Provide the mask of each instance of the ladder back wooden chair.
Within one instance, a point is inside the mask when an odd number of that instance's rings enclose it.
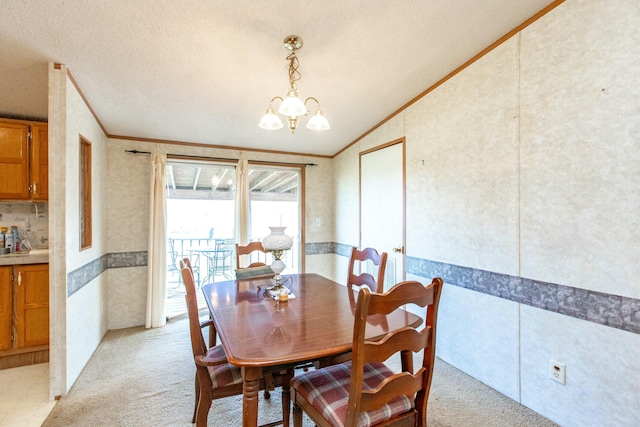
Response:
[[[379,293],[383,292],[387,259],[388,255],[386,252],[378,253],[376,249],[372,248],[365,248],[360,250],[353,246],[348,269],[348,273],[347,286],[350,299],[354,299],[354,287],[360,287],[364,285],[368,286],[371,291]],[[375,278],[371,273],[362,271],[362,266],[369,260],[373,265],[377,267],[377,274]],[[356,263],[359,262],[359,269],[360,273],[356,273]]]
[[[355,297],[357,290],[365,285],[373,292],[381,293],[384,289],[384,281],[388,254],[386,252],[378,253],[376,249],[372,248],[365,248],[360,250],[353,246],[350,258],[347,281],[346,285],[349,299],[354,309],[356,304]],[[322,359],[314,362],[314,366],[318,368],[348,361],[351,357],[351,352],[340,355]],[[371,273],[361,271],[367,261],[370,261],[373,266],[377,267],[377,273],[375,278]],[[357,270],[361,273],[356,272],[356,265],[359,266]]]
[[[426,414],[435,358],[437,310],[443,285],[442,279],[435,278],[427,287],[416,281],[401,282],[385,293],[373,293],[366,287],[361,288],[358,294],[354,324],[352,361],[323,368],[298,375],[293,378],[291,385],[292,390],[294,427],[302,427],[302,410],[320,427],[336,426],[359,427],[400,425],[405,426],[426,426]],[[389,332],[375,341],[369,341],[365,337],[368,316],[383,316],[406,304],[415,304],[423,309],[425,323],[419,328],[407,327]],[[395,355],[400,357],[402,368],[401,372],[395,373],[382,362]],[[413,352],[422,352],[422,363],[415,373],[408,360],[413,358]]]
[[[195,396],[195,405],[192,423],[195,422],[197,427],[207,426],[207,419],[212,402],[217,399],[243,394],[243,381],[240,368],[234,366],[229,363],[222,345],[207,346],[201,329],[206,326],[213,328],[213,320],[201,322],[199,316],[196,291],[191,271],[182,259],[180,265],[182,277],[187,291],[185,297],[187,305],[191,345],[196,369]],[[282,424],[286,427],[289,427],[290,405],[289,388],[293,373],[292,369],[265,372],[265,379],[260,382],[260,389],[273,388],[277,386],[282,386],[282,405],[283,421],[269,424],[270,425]]]
[[[236,250],[236,268],[250,268],[255,267],[266,266],[266,263],[261,261],[251,262],[248,266],[244,267],[241,266],[241,255],[250,255],[255,252],[260,252],[264,254],[264,258],[266,262],[266,254],[267,252],[264,248],[261,242],[255,241],[243,246],[244,245],[235,244]]]
[[[201,321],[200,324],[201,329],[208,328],[209,342],[209,347],[215,346],[217,342],[217,333],[209,315],[209,320]],[[193,278],[194,276],[194,270],[190,258],[184,257],[179,265],[182,270],[183,263],[190,271]]]

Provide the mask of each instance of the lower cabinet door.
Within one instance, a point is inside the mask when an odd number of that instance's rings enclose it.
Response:
[[[37,264],[33,265],[22,265],[17,267],[16,298],[16,321],[17,347],[19,348],[49,344],[49,271],[48,264]]]
[[[11,349],[11,288],[12,284],[11,279],[11,275],[12,267],[8,266],[2,266],[0,269],[0,351]]]

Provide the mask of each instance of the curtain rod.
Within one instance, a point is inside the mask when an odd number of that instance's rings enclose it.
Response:
[[[182,158],[199,159],[206,160],[229,161],[236,161],[240,160],[236,158],[206,157],[208,156],[198,156],[179,154],[171,154],[167,153],[167,156]],[[286,165],[307,166],[318,166],[314,163],[295,163],[287,162],[271,161],[249,160],[250,163],[259,164],[272,164],[274,163]],[[125,152],[136,154],[151,154],[151,152],[134,150],[125,150]]]

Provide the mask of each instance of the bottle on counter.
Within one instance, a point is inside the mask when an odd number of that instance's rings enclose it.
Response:
[[[13,252],[19,252],[20,250],[20,240],[18,228],[17,226],[11,226],[11,233],[13,236],[14,248]]]
[[[2,248],[6,247],[6,237],[7,227],[0,227],[0,248]]]
[[[13,252],[15,251],[14,242],[14,237],[12,233],[10,232],[6,232],[5,241],[5,248],[9,248],[9,252]]]

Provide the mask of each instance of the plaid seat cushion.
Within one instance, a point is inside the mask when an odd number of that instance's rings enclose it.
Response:
[[[242,381],[241,371],[239,367],[234,366],[228,363],[224,363],[216,366],[207,366],[214,388],[228,385],[241,383]],[[206,357],[217,361],[227,361],[226,355],[221,344],[210,348]]]
[[[291,387],[304,397],[308,402],[336,427],[342,427],[346,416],[351,376],[351,361],[295,376],[292,380]],[[373,426],[412,409],[415,405],[412,397],[402,395],[393,399],[379,409],[360,413],[357,426],[362,427]],[[373,389],[382,381],[394,373],[382,363],[365,364],[363,383],[363,389]]]
[[[227,358],[226,354],[222,345],[216,345],[208,349],[207,355],[207,359],[210,359],[217,362],[226,362]]]

